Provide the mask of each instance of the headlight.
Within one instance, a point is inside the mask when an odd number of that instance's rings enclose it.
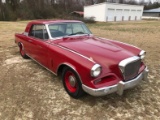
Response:
[[[96,77],[100,75],[101,71],[101,66],[99,64],[95,64],[92,68],[91,71],[91,75],[92,77]]]
[[[144,58],[146,54],[146,53],[143,49],[139,54],[140,58],[143,59],[144,59]]]

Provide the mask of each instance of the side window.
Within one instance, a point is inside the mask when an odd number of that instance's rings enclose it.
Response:
[[[49,38],[48,35],[45,25],[33,25],[31,28],[30,33],[29,31],[29,36],[30,36],[44,40]]]

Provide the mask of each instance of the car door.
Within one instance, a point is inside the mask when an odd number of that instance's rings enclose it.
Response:
[[[33,25],[29,33],[29,42],[28,40],[29,46],[30,56],[35,60],[44,66],[48,68],[48,45],[47,41],[48,39],[48,35],[45,25],[41,24],[37,24]]]

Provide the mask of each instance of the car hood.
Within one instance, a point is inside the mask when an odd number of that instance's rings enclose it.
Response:
[[[120,61],[129,57],[131,57],[139,54],[140,50],[138,48],[118,42],[111,40],[109,40],[92,36],[82,36],[80,37],[68,37],[64,38],[61,40],[57,40],[56,43],[57,44],[66,48],[70,49],[83,55],[91,59],[97,63],[106,66],[113,65],[117,65]]]

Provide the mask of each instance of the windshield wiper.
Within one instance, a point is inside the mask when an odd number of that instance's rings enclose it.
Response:
[[[88,33],[78,32],[77,33],[73,33],[66,36],[78,35],[84,35],[82,34],[90,35]]]
[[[71,33],[73,34],[66,35],[68,36],[77,35],[76,33]]]

